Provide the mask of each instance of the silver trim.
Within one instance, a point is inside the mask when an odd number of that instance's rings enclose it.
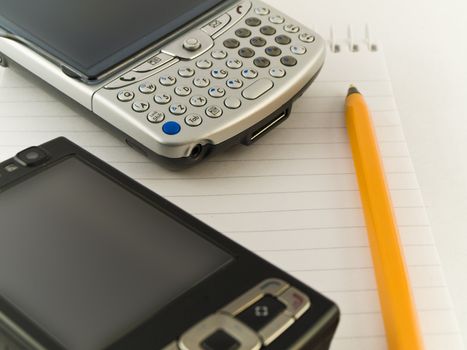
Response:
[[[295,321],[291,316],[284,313],[282,313],[277,316],[269,323],[258,332],[265,346],[269,345],[288,329]]]
[[[179,347],[178,347],[176,342],[175,341],[162,348],[162,350],[180,350]]]
[[[262,298],[264,295],[269,294],[273,296],[278,296],[289,287],[289,284],[279,279],[270,278],[264,281],[259,284],[246,292],[239,297],[225,306],[219,311],[226,313],[236,316],[237,315]]]
[[[8,318],[5,314],[0,311],[0,330],[2,327],[6,327],[11,331],[28,346],[35,350],[47,350],[46,348],[41,345],[27,333],[15,323]]]
[[[267,125],[263,127],[258,131],[257,131],[252,134],[251,141],[253,141],[260,136],[265,133],[270,129],[274,127],[275,125],[279,123],[286,118],[287,118],[287,116],[285,112],[284,112],[276,118],[271,122],[267,124]]]
[[[251,330],[241,322],[225,314],[213,314],[200,322],[182,335],[179,342],[179,346],[181,350],[203,350],[200,343],[216,331],[221,329],[232,336],[241,343],[241,344],[238,350],[259,350],[261,347],[261,342],[256,333]]]

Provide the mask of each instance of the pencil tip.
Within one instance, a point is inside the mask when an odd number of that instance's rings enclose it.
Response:
[[[353,85],[351,84],[348,90],[348,92],[347,96],[348,96],[355,93],[359,93],[358,89]]]

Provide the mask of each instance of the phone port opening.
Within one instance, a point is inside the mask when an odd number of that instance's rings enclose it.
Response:
[[[251,143],[265,134],[273,128],[288,118],[289,115],[288,110],[285,110],[276,117],[274,118],[269,122],[257,130],[253,132],[250,138],[250,143]]]

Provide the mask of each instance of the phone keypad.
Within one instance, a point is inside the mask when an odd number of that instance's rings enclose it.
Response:
[[[146,112],[146,122],[158,128],[166,135],[177,135],[183,131],[183,127],[198,128],[207,128],[217,120],[230,117],[230,112],[248,108],[250,101],[254,101],[267,94],[297,66],[301,58],[306,56],[315,40],[314,35],[304,32],[301,27],[266,6],[251,7],[251,2],[245,1],[233,9],[208,22],[201,30],[213,39],[214,44],[200,55],[192,59],[179,59],[165,52],[154,55],[131,71],[124,74],[106,87],[110,90],[115,88],[117,100],[121,103],[130,102],[130,110],[137,115]],[[192,38],[196,39],[195,35],[190,34],[185,40]],[[181,129],[168,123],[175,122]]]

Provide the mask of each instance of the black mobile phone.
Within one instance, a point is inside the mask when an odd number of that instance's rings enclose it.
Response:
[[[0,164],[0,340],[10,349],[73,349],[86,350],[109,349],[219,350],[290,349],[328,349],[339,320],[339,310],[335,304],[306,285],[237,244],[174,205],[64,138],[58,138],[37,147],[28,148]]]

